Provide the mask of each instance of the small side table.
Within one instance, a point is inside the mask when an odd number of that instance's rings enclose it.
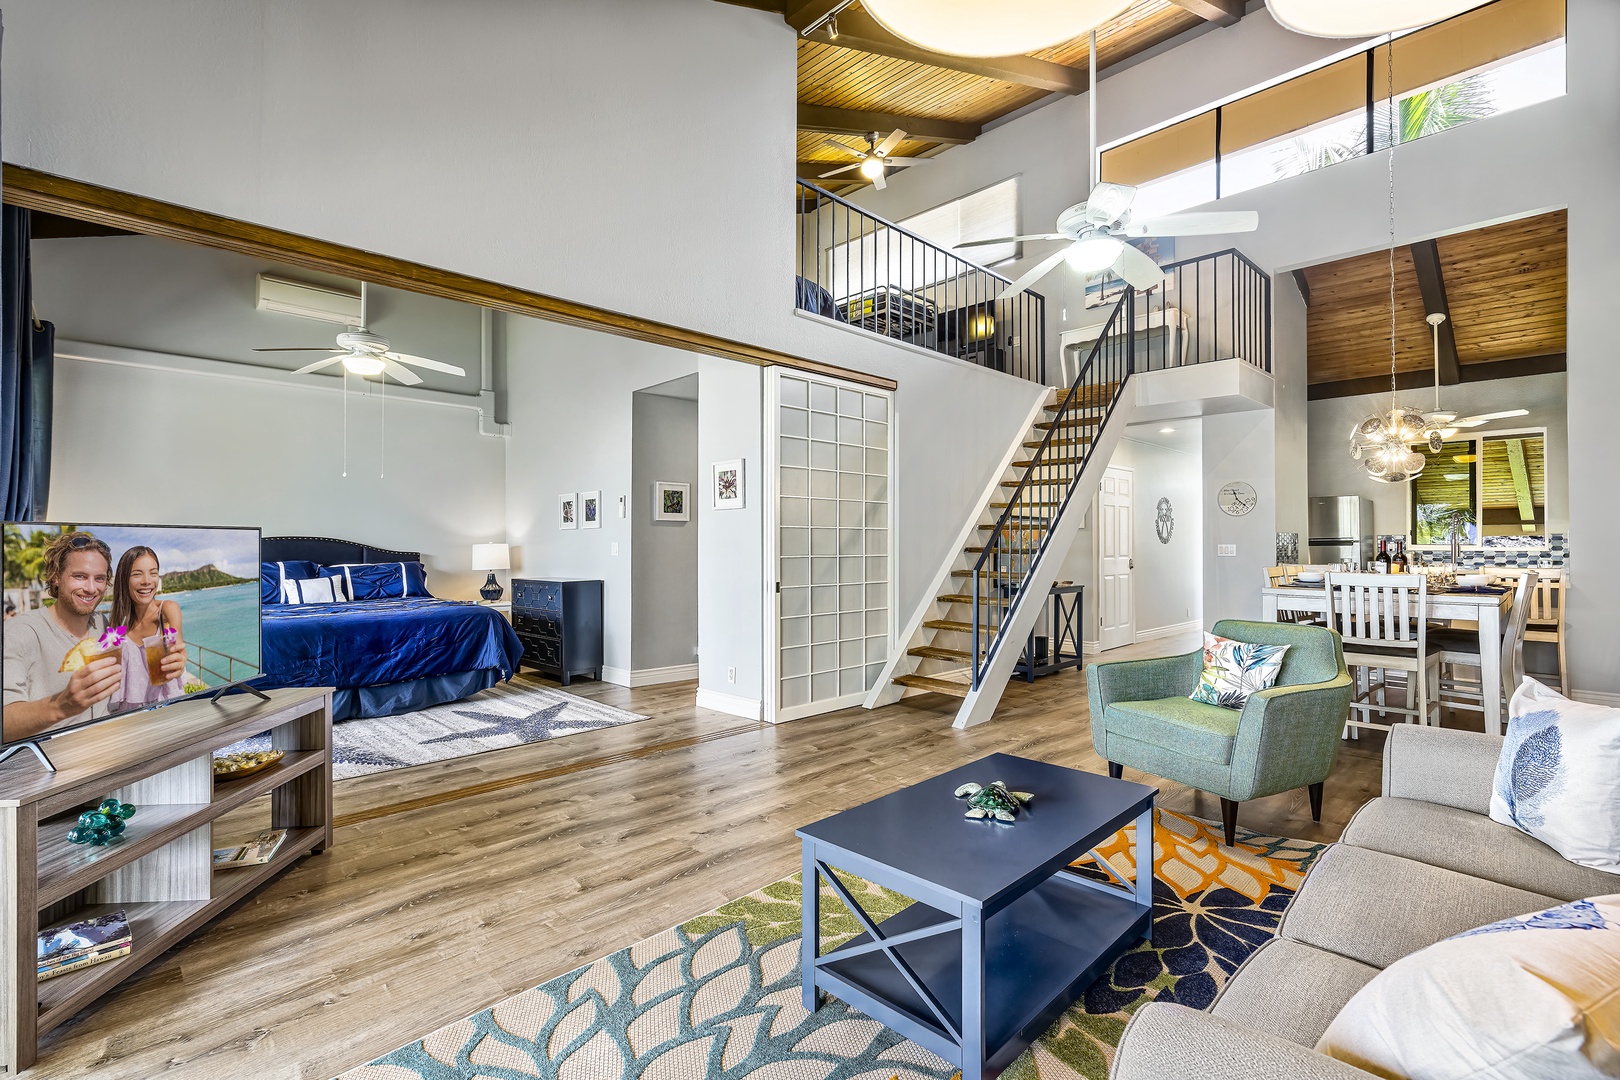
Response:
[[[1030,634],[1024,652],[1013,673],[1023,675],[1028,682],[1033,682],[1036,677],[1050,675],[1068,668],[1081,669],[1084,663],[1082,641],[1083,585],[1053,585],[1040,620]],[[1044,656],[1037,654],[1037,636],[1045,629],[1046,650]]]
[[[489,601],[482,600],[478,601],[479,606],[487,607],[500,612],[510,622],[512,618],[512,604],[510,600],[504,599],[503,600]]]

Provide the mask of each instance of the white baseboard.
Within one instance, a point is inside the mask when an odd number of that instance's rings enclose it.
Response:
[[[1148,641],[1175,636],[1192,631],[1201,630],[1203,625],[1201,620],[1192,620],[1181,623],[1137,631],[1135,637],[1136,642]]]
[[[761,719],[762,707],[760,700],[700,688],[696,691],[696,707],[707,709],[756,721]]]
[[[698,676],[698,664],[692,664],[635,670],[628,672],[628,681],[624,684],[633,688],[696,680]]]
[[[631,687],[636,684],[632,683],[633,673],[628,669],[604,666],[601,670],[601,681],[625,687]]]
[[[1100,640],[1082,640],[1082,655],[1097,654],[1101,652]]]
[[[1613,707],[1620,707],[1620,693],[1577,690],[1570,695],[1576,700],[1583,702]]]

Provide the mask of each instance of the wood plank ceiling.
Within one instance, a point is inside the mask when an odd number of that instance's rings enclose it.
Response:
[[[1395,250],[1396,365],[1402,386],[1425,385],[1431,379],[1435,353],[1425,316],[1434,310],[1448,313],[1442,342],[1442,382],[1450,383],[1563,368],[1567,295],[1567,211],[1556,211],[1456,234]],[[1390,252],[1379,251],[1298,270],[1308,293],[1308,379],[1315,397],[1371,392],[1387,384],[1390,365]]]
[[[853,171],[823,181],[820,174],[857,160],[826,142],[866,149],[865,131],[875,131],[880,139],[897,127],[914,134],[891,152],[896,156],[926,156],[949,145],[972,141],[983,125],[1056,92],[1081,93],[1088,82],[1088,41],[1085,35],[1024,57],[977,59],[933,55],[887,33],[858,3],[843,4],[838,0],[720,0],[779,13],[801,34],[798,44],[798,100],[800,108],[797,154],[799,176],[839,193],[851,191],[869,182]],[[1098,30],[1099,71],[1202,24],[1206,19],[1221,25],[1234,23],[1243,10],[1242,0],[1136,0],[1125,12]],[[835,10],[839,35],[833,36],[826,19]]]

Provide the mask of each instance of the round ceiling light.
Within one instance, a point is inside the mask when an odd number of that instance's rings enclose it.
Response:
[[[1120,14],[1130,6],[1131,0],[1004,0],[1000,3],[987,3],[983,0],[863,0],[864,9],[889,31],[930,51],[951,55],[982,57],[1018,55],[1045,48],[1079,37]]]
[[[1112,267],[1125,244],[1115,237],[1101,234],[1093,234],[1075,241],[1065,254],[1066,261],[1075,269],[1084,273],[1097,273]]]
[[[883,175],[885,171],[884,161],[874,155],[868,157],[861,162],[859,172],[868,179],[874,180]]]
[[[385,365],[381,358],[368,353],[351,353],[343,358],[343,365],[349,372],[363,376],[380,374],[384,369]]]
[[[1267,6],[1273,18],[1285,28],[1304,35],[1329,38],[1366,38],[1408,30],[1445,20],[1482,5],[1489,0],[1358,0],[1352,3],[1345,0],[1267,0]]]

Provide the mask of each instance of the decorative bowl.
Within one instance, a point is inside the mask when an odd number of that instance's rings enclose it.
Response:
[[[1324,582],[1325,576],[1323,572],[1319,571],[1301,571],[1295,576],[1295,581],[1306,584],[1320,584]]]
[[[213,772],[216,779],[224,781],[239,779],[256,774],[276,764],[285,757],[285,751],[279,750],[247,751],[214,757]]]
[[[1488,586],[1490,582],[1490,576],[1483,574],[1463,574],[1456,577],[1457,586],[1468,588],[1476,588]]]

